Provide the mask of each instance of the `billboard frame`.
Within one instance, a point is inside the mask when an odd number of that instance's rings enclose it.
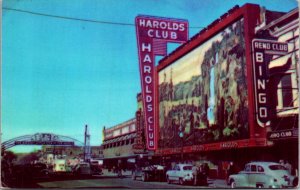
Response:
[[[188,153],[198,151],[221,150],[226,149],[237,148],[249,147],[259,147],[268,145],[266,138],[266,129],[259,127],[256,122],[255,101],[254,92],[253,74],[254,74],[252,66],[252,41],[255,37],[255,28],[259,20],[260,22],[260,6],[253,4],[246,4],[239,8],[234,8],[230,10],[206,28],[201,31],[193,37],[187,42],[181,46],[168,56],[161,60],[159,64],[156,68],[155,78],[159,79],[159,72],[187,54],[213,37],[233,23],[242,18],[244,19],[244,29],[245,49],[245,53],[247,73],[247,77],[246,79],[248,83],[247,88],[248,92],[248,108],[249,112],[248,116],[249,124],[249,137],[245,139],[239,140],[227,141],[198,145],[186,146],[182,149],[184,153]],[[155,154],[174,154],[179,152],[171,149],[173,148],[158,148]],[[158,110],[155,117],[159,118],[159,90],[156,91],[156,106]],[[159,119],[156,119],[156,124],[159,131]],[[196,149],[192,147],[198,147],[200,146],[205,148]],[[159,84],[157,79],[156,88],[158,89]],[[227,146],[227,144],[236,144],[233,146]]]

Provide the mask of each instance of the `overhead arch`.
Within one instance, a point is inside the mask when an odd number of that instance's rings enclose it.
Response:
[[[3,142],[1,145],[2,150],[6,150],[15,146],[20,145],[43,145],[62,146],[84,146],[84,143],[74,138],[66,136],[54,134],[52,133],[34,133],[36,134],[26,135],[20,136]]]

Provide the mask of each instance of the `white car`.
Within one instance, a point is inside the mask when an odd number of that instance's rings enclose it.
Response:
[[[178,183],[182,185],[188,182],[192,182],[193,180],[193,174],[192,169],[193,165],[189,164],[178,164],[176,165],[175,165],[174,169],[170,170],[167,171],[166,176],[167,182],[170,183],[174,181],[180,182]]]
[[[291,175],[286,168],[278,163],[274,162],[251,162],[245,165],[245,169],[237,174],[230,175],[227,182],[232,188],[241,187],[264,188],[279,188],[293,186],[297,186],[298,182],[298,178]]]

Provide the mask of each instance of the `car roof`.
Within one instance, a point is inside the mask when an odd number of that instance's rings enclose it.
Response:
[[[178,164],[176,165],[183,166],[194,166],[191,164]]]
[[[246,164],[256,164],[268,166],[271,165],[280,165],[280,164],[276,162],[272,162],[260,161],[252,161],[254,162],[250,162]]]

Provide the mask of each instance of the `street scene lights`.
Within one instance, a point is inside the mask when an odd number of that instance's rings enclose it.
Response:
[[[179,133],[178,134],[181,140],[181,161],[183,161],[183,147],[184,143],[183,145],[184,137],[184,133],[183,128],[181,125],[179,128]]]

